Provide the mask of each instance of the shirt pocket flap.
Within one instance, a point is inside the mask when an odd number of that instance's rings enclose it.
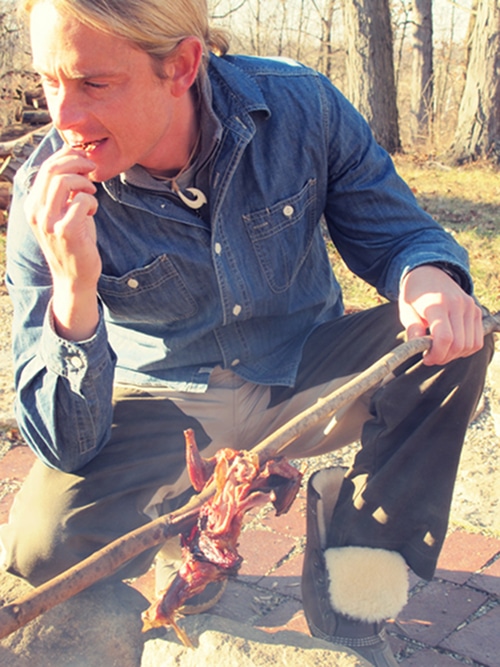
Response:
[[[161,255],[148,265],[131,271],[119,277],[101,274],[98,285],[98,292],[114,321],[123,320],[129,322],[135,322],[168,323],[186,319],[195,315],[197,311],[197,304],[170,258],[166,255]]]

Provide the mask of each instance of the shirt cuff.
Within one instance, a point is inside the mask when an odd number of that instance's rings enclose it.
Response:
[[[431,260],[427,261],[422,261],[410,266],[406,266],[402,274],[398,285],[401,286],[402,282],[408,273],[420,266],[434,266],[442,270],[454,280],[467,294],[472,295],[473,291],[473,285],[469,273],[459,265],[443,260]]]
[[[73,391],[80,394],[83,381],[87,378],[93,379],[101,374],[110,361],[106,330],[103,319],[101,307],[99,307],[99,320],[97,328],[93,336],[86,340],[77,342],[67,340],[60,337],[56,332],[52,308],[52,302],[49,302],[45,318],[41,340],[41,354],[48,370],[68,380]]]
[[[468,275],[459,267],[451,263],[443,261],[439,261],[430,263],[429,265],[434,266],[442,270],[448,275],[465,291],[469,293],[470,291],[470,283]]]

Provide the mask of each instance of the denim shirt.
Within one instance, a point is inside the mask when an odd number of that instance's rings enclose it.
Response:
[[[168,387],[185,391],[205,391],[211,370],[217,365],[234,370],[246,380],[269,385],[293,386],[304,343],[316,326],[343,314],[342,296],[325,248],[322,218],[326,221],[330,236],[349,268],[391,300],[397,299],[400,280],[407,271],[419,265],[444,261],[463,275],[468,291],[472,291],[465,251],[418,206],[410,190],[396,174],[390,157],[376,144],[365,121],[325,77],[297,63],[243,56],[210,57],[209,68],[213,109],[222,126],[220,142],[208,168],[209,225],[190,209],[164,194],[135,187],[118,176],[97,186],[98,209],[95,218],[103,268],[98,287],[101,316],[95,336],[80,343],[58,338],[51,320],[51,274],[24,214],[24,201],[40,164],[62,144],[58,134],[52,130],[17,173],[8,231],[7,283],[14,304],[13,343],[17,397],[16,414],[23,437],[46,464],[68,471],[76,470],[95,456],[109,439],[112,420],[112,390],[114,382]]]

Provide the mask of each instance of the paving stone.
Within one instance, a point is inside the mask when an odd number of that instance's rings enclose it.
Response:
[[[401,662],[403,667],[458,667],[464,663],[460,660],[457,660],[450,656],[439,653],[430,649],[424,649],[416,652],[412,655]]]
[[[219,602],[210,611],[211,614],[225,618],[231,619],[239,623],[250,623],[255,616],[261,612],[258,604],[255,600],[256,595],[254,587],[243,584],[238,580],[229,580],[227,588]]]
[[[391,633],[394,631],[393,622],[387,623],[388,640],[393,653],[397,658],[400,654],[404,655],[408,646],[408,642],[403,640],[402,638]]]
[[[130,586],[139,592],[151,603],[155,598],[155,569],[154,564],[145,574],[140,577],[134,579],[127,582]]]
[[[240,569],[240,575],[264,576],[282,559],[290,552],[295,544],[295,540],[287,536],[277,535],[272,532],[257,530],[243,532],[240,537],[239,544],[239,552],[243,558],[243,563]]]
[[[433,581],[411,598],[406,606],[398,617],[396,624],[407,636],[431,646],[436,646],[472,614],[487,600],[487,596],[481,593],[465,587],[461,587],[449,582],[443,582]]]
[[[458,529],[446,538],[437,566],[436,576],[460,584],[464,583],[497,553],[500,551],[500,540],[479,534],[472,534]]]
[[[265,577],[259,581],[259,586],[269,588],[282,594],[288,596],[302,600],[300,584],[303,560],[303,554],[298,554],[288,560],[280,567],[270,575]]]
[[[467,657],[477,661],[489,667],[500,667],[500,606],[497,606],[487,613],[476,619],[461,629],[455,632],[442,643],[442,646]]]
[[[269,512],[264,518],[262,522],[263,527],[269,528],[277,534],[287,535],[293,537],[300,538],[304,537],[306,533],[305,510],[305,502],[297,499],[289,512],[285,515],[277,516],[274,511]]]
[[[287,622],[282,626],[263,626],[257,625],[256,627],[261,630],[271,633],[276,633],[284,630],[294,632],[299,632],[308,636],[312,636],[309,630],[303,609],[299,608]]]
[[[428,582],[417,575],[411,570],[410,569],[408,576],[409,583],[408,586],[408,590],[411,591],[421,584],[425,584],[425,586]]]
[[[500,595],[500,558],[499,558],[481,573],[473,576],[469,582],[472,586],[477,587],[488,592],[496,595]]]
[[[287,624],[286,629],[291,631],[300,632],[309,636],[311,636],[307,623],[303,608],[297,611]]]
[[[273,630],[275,631],[287,629],[291,629],[288,624],[292,621],[296,614],[302,612],[302,606],[299,601],[291,599],[287,599],[273,609],[263,617],[258,620],[255,624],[256,627],[263,630]]]

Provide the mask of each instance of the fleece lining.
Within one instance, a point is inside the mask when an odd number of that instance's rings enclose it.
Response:
[[[329,576],[329,591],[331,604],[334,610],[355,619],[370,622],[378,622],[396,617],[407,602],[408,582],[408,569],[404,559],[398,552],[364,547],[342,547],[329,549],[324,552],[327,571]]]

